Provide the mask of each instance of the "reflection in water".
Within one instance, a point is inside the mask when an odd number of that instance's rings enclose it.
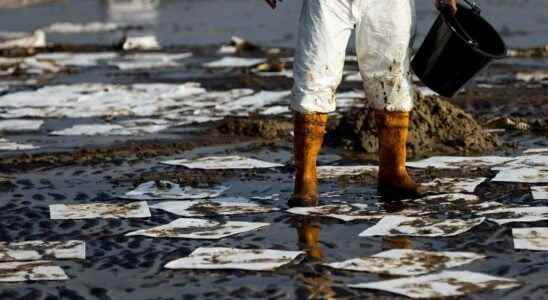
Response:
[[[159,0],[107,0],[107,13],[109,21],[117,23],[132,25],[151,25],[157,22],[158,13],[157,9],[159,5]]]
[[[298,289],[297,293],[299,293],[298,298],[301,299],[335,299],[335,292],[331,289],[332,281],[329,271],[321,267],[315,269],[313,264],[309,269],[300,271],[297,277],[303,286],[304,284],[304,289]],[[312,218],[296,218],[297,223],[298,245],[300,249],[306,252],[308,258],[318,262],[324,262],[324,255],[321,248],[319,239],[320,235],[320,224]]]
[[[406,236],[395,236],[391,237],[387,236],[383,238],[383,250],[398,249],[412,249],[412,244],[410,239]],[[382,208],[388,213],[396,213],[405,209],[409,207],[402,202],[403,201],[393,199],[389,199],[383,196],[380,201]]]

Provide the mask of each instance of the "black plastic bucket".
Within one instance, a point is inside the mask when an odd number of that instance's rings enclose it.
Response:
[[[424,84],[439,94],[448,97],[452,96],[476,74],[493,60],[506,57],[507,53],[506,45],[500,36],[492,26],[480,16],[480,10],[478,6],[467,1],[469,7],[458,4],[457,14],[443,13],[439,15],[413,59],[411,63],[412,69]]]

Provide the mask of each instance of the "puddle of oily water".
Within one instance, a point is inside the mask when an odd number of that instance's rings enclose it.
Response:
[[[142,201],[141,202],[123,203],[102,203],[80,204],[68,205],[58,204],[50,205],[50,219],[81,219],[104,218],[146,218],[151,216],[149,208],[146,202]]]
[[[282,164],[274,163],[235,155],[233,156],[216,156],[204,157],[196,159],[185,159],[166,161],[162,162],[163,164],[175,166],[182,166],[193,169],[242,169],[265,168],[274,168],[283,166]]]
[[[138,187],[122,196],[121,198],[137,200],[157,200],[180,199],[195,199],[216,198],[231,187],[227,185],[219,185],[208,188],[197,188],[186,186],[183,187],[176,183],[165,181],[150,181],[140,184]]]
[[[49,261],[32,261],[28,262],[6,262],[0,263],[0,282],[13,282],[36,281],[45,281],[68,280],[69,278],[63,270],[58,266],[53,265],[53,262]]]
[[[278,208],[268,207],[249,202],[249,199],[240,197],[225,197],[206,200],[180,201],[168,201],[149,206],[154,209],[161,209],[180,216],[187,217],[200,217],[220,215],[234,215],[243,214],[266,213],[280,210]]]
[[[324,264],[329,267],[337,269],[385,274],[399,276],[412,276],[439,271],[443,269],[464,265],[480,259],[483,259],[487,256],[469,252],[437,252],[406,249],[395,249],[386,251],[367,257],[362,257],[344,261]]]
[[[534,250],[543,251],[548,251],[548,228],[513,228],[512,231],[514,242],[514,249]]]
[[[212,248],[204,247],[200,247],[191,253],[189,256],[168,262],[164,267],[170,269],[238,269],[243,270],[266,271],[273,270],[291,262],[304,253],[301,251],[288,251],[264,249],[244,249],[217,247]]]
[[[465,271],[443,271],[443,272],[435,274],[382,281],[349,285],[351,288],[380,290],[397,294],[416,299],[425,299],[458,296],[489,290],[508,289],[521,286],[521,283],[515,280],[478,273]]]
[[[11,261],[39,260],[42,259],[85,259],[85,242],[76,240],[66,241],[41,241],[38,240],[34,241],[12,242],[10,243],[0,242],[0,262]]]
[[[125,236],[143,236],[155,238],[180,238],[187,239],[210,240],[215,240],[239,234],[257,230],[270,225],[269,223],[229,221],[222,223],[205,219],[187,218],[180,218],[168,224],[128,233]]]
[[[482,223],[486,218],[479,218],[466,220],[456,219],[448,219],[444,220],[421,217],[387,216],[386,216],[375,225],[367,229],[358,235],[362,237],[375,236],[414,236],[437,237],[454,236],[466,232]]]

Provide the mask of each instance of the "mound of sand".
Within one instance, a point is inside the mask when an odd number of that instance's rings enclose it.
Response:
[[[476,154],[493,150],[501,143],[497,137],[486,132],[476,121],[472,116],[461,109],[437,96],[422,96],[418,94],[415,109],[412,114],[412,121],[408,143],[408,156],[419,156],[435,154]],[[373,154],[377,152],[378,145],[373,112],[365,109],[351,111],[343,115],[333,129],[328,131],[327,143],[332,146],[343,146],[351,150]]]

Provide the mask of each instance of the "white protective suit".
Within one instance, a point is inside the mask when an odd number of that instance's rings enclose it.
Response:
[[[366,98],[370,107],[392,111],[408,112],[412,109],[414,96],[410,78],[409,66],[412,42],[415,31],[415,17],[414,0],[304,0],[300,20],[298,42],[295,56],[293,97],[291,105],[292,109],[302,113],[329,113],[336,109],[335,92],[342,79],[346,48],[353,29],[356,37],[355,44],[360,73],[363,80]]]

